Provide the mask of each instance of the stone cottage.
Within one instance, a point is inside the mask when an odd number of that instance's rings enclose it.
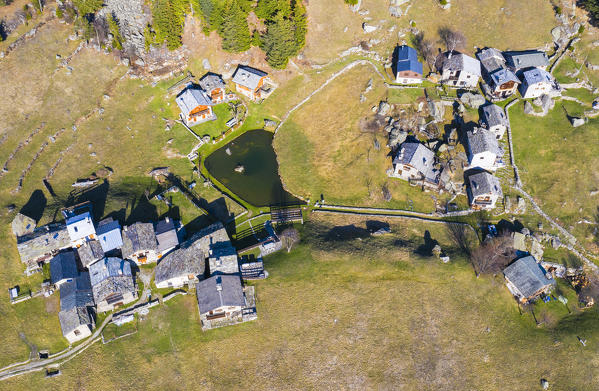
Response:
[[[471,88],[476,88],[479,79],[481,75],[481,68],[480,63],[477,59],[456,51],[452,51],[439,54],[434,65],[441,76],[440,82],[452,87]]]
[[[240,277],[236,275],[217,275],[200,282],[196,286],[196,292],[201,323],[204,330],[231,325],[243,322],[243,311],[247,304]]]
[[[87,268],[93,263],[101,259],[103,259],[105,254],[102,248],[100,241],[96,240],[92,240],[84,243],[78,248],[76,250],[80,260],[82,267]]]
[[[520,302],[524,303],[533,300],[543,293],[547,294],[552,290],[556,283],[551,274],[547,273],[534,257],[529,255],[515,261],[504,269],[504,275],[508,289]]]
[[[95,303],[99,312],[104,312],[112,310],[116,307],[128,304],[137,298],[137,294],[134,279],[129,261],[114,257],[110,257],[94,263],[89,268],[89,274]]]
[[[197,282],[203,279],[206,266],[205,260],[207,255],[204,251],[205,249],[202,242],[195,237],[182,243],[179,248],[169,253],[160,260],[156,268],[154,281],[157,288],[176,288],[181,287],[191,282]]]
[[[226,97],[226,86],[220,75],[212,73],[208,73],[202,77],[199,82],[199,85],[202,89],[210,98],[213,104],[218,104],[224,102]]]
[[[521,96],[525,99],[536,98],[546,94],[550,94],[555,90],[557,90],[557,85],[550,73],[542,69],[532,68],[533,69],[526,70],[522,72],[522,83],[519,88]]]
[[[502,139],[509,126],[509,121],[503,109],[498,106],[494,104],[489,104],[481,107],[481,124],[484,128],[493,133],[496,139]]]
[[[155,233],[153,223],[143,223],[139,222],[132,225],[123,227],[122,234],[122,238],[123,244],[121,249],[123,258],[131,260],[138,264],[143,264],[156,262],[159,258],[158,244]]]
[[[477,57],[481,63],[482,75],[488,87],[487,93],[492,97],[496,99],[504,99],[514,94],[520,82],[516,75],[507,66],[506,61],[502,53],[498,50],[494,48],[485,48],[477,53]]]
[[[482,128],[474,128],[473,130],[466,133],[467,145],[469,168],[479,168],[490,171],[494,171],[504,166],[505,165],[502,159],[504,152],[502,148],[499,145],[495,134],[489,130]]]
[[[27,272],[33,272],[41,269],[40,264],[48,261],[60,251],[71,247],[71,240],[64,224],[51,224],[34,229],[32,233],[21,236],[17,238],[17,248],[22,262],[26,264]]]
[[[71,344],[75,342],[90,336],[95,325],[93,311],[94,302],[89,273],[83,272],[72,280],[63,284],[60,290],[60,305],[61,309],[58,315],[61,328],[63,335]]]
[[[498,199],[503,196],[501,186],[498,178],[485,171],[483,171],[468,176],[467,181],[468,185],[467,189],[467,193],[470,205],[473,210],[490,210],[494,209]]]
[[[521,70],[525,70],[529,68],[536,68],[546,70],[549,64],[549,60],[546,53],[535,50],[526,50],[524,51],[508,51],[503,53],[508,67],[514,72],[518,74]]]
[[[160,221],[155,224],[154,229],[157,242],[158,256],[160,258],[164,256],[176,248],[179,244],[179,235],[177,227],[181,225],[168,217],[164,218],[166,219]]]
[[[393,170],[390,176],[413,182],[421,182],[425,185],[435,187],[439,185],[440,169],[435,167],[435,157],[434,152],[429,149],[419,142],[413,141],[405,141],[399,148],[393,160]]]

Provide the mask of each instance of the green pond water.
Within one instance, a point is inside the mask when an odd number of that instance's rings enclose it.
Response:
[[[231,142],[214,152],[205,159],[205,167],[217,180],[242,199],[255,206],[260,207],[274,205],[285,205],[301,203],[298,199],[284,190],[278,172],[278,165],[275,152],[272,146],[273,133],[262,130],[253,130],[247,132]],[[236,167],[243,167],[243,172],[235,172]]]

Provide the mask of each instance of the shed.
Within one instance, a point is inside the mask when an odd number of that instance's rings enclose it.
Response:
[[[504,269],[504,275],[508,284],[508,288],[518,297],[520,301],[527,301],[534,298],[540,294],[549,291],[555,285],[555,281],[550,274],[546,273],[540,264],[539,265],[534,257],[529,255],[515,261]]]

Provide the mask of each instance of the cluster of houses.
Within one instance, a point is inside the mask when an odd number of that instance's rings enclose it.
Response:
[[[34,220],[19,213],[13,222],[13,230],[17,236],[18,251],[29,273],[41,270],[43,264],[49,263],[50,281],[55,288],[60,290],[60,306],[59,319],[63,334],[68,341],[72,343],[89,336],[95,326],[94,321],[95,313],[110,311],[133,302],[138,298],[135,273],[138,266],[158,262],[155,272],[155,285],[159,288],[174,288],[195,285],[202,327],[207,329],[256,319],[253,287],[243,287],[237,253],[221,223],[213,224],[184,241],[185,232],[180,223],[169,218],[153,223],[138,222],[121,228],[119,222],[108,218],[95,224],[92,215],[91,203],[87,202],[64,210],[65,223],[37,227]]]
[[[477,53],[477,59],[456,51],[450,51],[439,54],[435,62],[436,80],[450,87],[466,89],[476,88],[482,76],[482,90],[490,101],[494,102],[508,98],[518,90],[523,98],[537,98],[545,95],[550,96],[558,92],[559,88],[554,78],[546,71],[549,61],[546,54],[538,51],[502,52],[493,48],[485,48]],[[498,169],[505,166],[503,159],[504,151],[499,142],[509,127],[508,117],[502,108],[493,103],[487,103],[480,108],[481,112],[479,124],[466,132],[464,139],[468,162],[465,168],[465,178],[466,190],[471,208],[475,210],[489,210],[494,208],[498,199],[503,196],[499,180],[492,174]],[[415,183],[431,189],[443,189],[449,179],[448,169],[440,164],[434,152],[414,137],[405,140],[393,153],[393,169],[389,171],[389,175]],[[394,58],[396,82],[400,84],[414,84],[421,83],[423,79],[423,65],[418,59],[417,51],[407,45],[396,47]]]
[[[175,100],[180,110],[180,119],[189,127],[211,120],[216,120],[216,116],[213,110],[213,106],[234,99],[235,95],[226,92],[226,85],[221,76],[213,73],[208,73],[200,79],[198,84],[189,82],[177,96]],[[267,73],[251,67],[239,65],[233,75],[232,82],[237,92],[255,102],[260,102],[271,94],[274,90],[274,85],[268,78]]]

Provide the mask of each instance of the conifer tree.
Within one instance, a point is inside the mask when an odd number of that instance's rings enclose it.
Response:
[[[305,38],[307,31],[307,27],[306,10],[301,0],[294,0],[293,5],[293,11],[292,20],[295,26],[296,53],[294,55],[298,53],[304,47],[305,43]]]
[[[295,27],[292,20],[285,18],[281,13],[277,13],[273,20],[268,23],[267,31],[262,38],[262,47],[267,56],[267,62],[274,68],[282,69],[287,65],[289,57],[297,53],[297,48],[295,32]]]
[[[181,46],[182,40],[183,27],[185,12],[186,11],[184,2],[180,0],[154,0],[152,11],[156,33],[156,42],[161,43],[166,42],[167,48],[170,50],[174,50]]]
[[[100,9],[103,5],[103,0],[73,0],[73,3],[77,9],[80,16],[85,16],[91,14],[93,14]]]
[[[225,7],[225,11],[222,18],[224,19],[221,30],[222,42],[222,47],[225,51],[234,52],[242,52],[250,49],[251,37],[247,21],[247,14],[245,14],[236,0],[229,0]]]

